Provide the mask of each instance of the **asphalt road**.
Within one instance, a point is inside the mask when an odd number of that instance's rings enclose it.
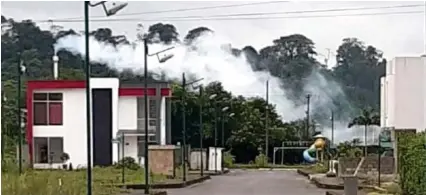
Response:
[[[181,189],[177,189],[167,190],[169,195],[245,195],[319,195],[324,195],[325,191],[318,188],[312,184],[305,178],[297,174],[295,170],[277,171],[232,170],[231,172],[225,175],[217,176],[212,176],[212,179],[205,182]]]

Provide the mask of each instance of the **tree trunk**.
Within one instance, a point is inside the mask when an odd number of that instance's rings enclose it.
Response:
[[[367,131],[368,125],[365,125],[364,140],[364,157],[367,157],[367,153],[368,155],[367,150],[368,146],[367,145]]]

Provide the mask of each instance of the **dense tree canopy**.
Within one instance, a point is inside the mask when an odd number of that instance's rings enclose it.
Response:
[[[385,59],[382,59],[382,53],[373,46],[367,45],[355,38],[349,38],[343,39],[342,44],[337,48],[336,65],[333,69],[328,69],[315,59],[316,54],[314,41],[301,34],[294,34],[280,37],[272,41],[272,44],[256,51],[249,43],[243,49],[231,48],[234,55],[244,55],[255,71],[260,70],[268,71],[274,76],[280,78],[291,98],[296,101],[303,95],[302,86],[313,70],[319,70],[326,77],[339,83],[351,103],[360,107],[378,107],[379,97],[380,76],[384,74]],[[299,140],[305,125],[303,119],[284,124],[280,119],[274,105],[268,104],[261,98],[245,98],[241,96],[236,96],[225,90],[218,81],[205,86],[205,93],[201,102],[197,93],[191,91],[186,94],[186,103],[187,135],[188,143],[195,147],[199,147],[199,106],[202,105],[204,109],[202,113],[203,119],[204,139],[206,146],[211,146],[213,142],[212,134],[216,123],[219,130],[219,141],[221,137],[221,124],[223,119],[226,150],[231,149],[239,162],[247,162],[254,159],[258,152],[258,147],[265,148],[265,121],[268,120],[270,136],[269,147],[271,158],[273,146],[281,146],[281,141],[292,140]],[[26,74],[23,80],[42,79],[52,78],[51,67],[54,50],[53,45],[58,38],[71,34],[77,34],[73,29],[65,30],[56,27],[57,32],[42,30],[34,23],[28,20],[18,22],[2,16],[2,93],[7,97],[5,105],[12,107],[16,102],[16,68],[21,59],[27,68]],[[63,50],[58,52],[61,61],[60,74],[61,79],[84,79],[83,64],[82,57]],[[173,24],[156,23],[148,28],[147,37],[150,43],[162,43],[169,44],[179,40],[179,33]],[[173,89],[173,93],[176,98],[173,102],[172,120],[173,143],[180,142],[182,138],[181,123],[182,115],[180,109],[182,104],[179,100],[182,95],[182,89],[176,84]],[[123,80],[142,80],[141,76],[136,74],[130,69],[119,72],[103,64],[92,63],[92,76],[99,77],[118,77]],[[101,28],[89,33],[98,40],[116,45],[129,43],[125,36],[113,34],[110,28]],[[206,27],[199,27],[189,31],[184,37],[183,41],[188,44],[204,32],[214,32]],[[227,106],[231,109],[227,112],[219,112],[219,117],[215,123],[214,110],[214,101],[207,98],[212,94],[217,94],[217,102],[220,108]],[[2,131],[5,127],[10,131],[3,131],[11,138],[16,137],[16,131],[9,130],[17,127],[9,123],[2,123]],[[266,120],[265,110],[270,110]],[[6,120],[13,121],[13,115]],[[25,105],[24,96],[20,101]],[[12,110],[5,115],[11,115]],[[230,117],[230,113],[236,114]]]

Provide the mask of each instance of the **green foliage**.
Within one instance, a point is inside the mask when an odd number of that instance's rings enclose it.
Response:
[[[115,165],[116,168],[119,169],[123,168],[124,166],[127,169],[133,170],[137,170],[141,168],[138,164],[137,164],[135,159],[131,157],[124,157],[124,158],[118,161]]]
[[[412,195],[426,195],[426,158],[425,137],[425,133],[419,134],[410,134],[400,133],[398,141],[398,145],[399,163],[400,183],[403,194]]]
[[[354,140],[341,143],[337,146],[337,155],[340,157],[346,157],[351,158],[358,157],[362,156],[362,150],[358,147],[357,146],[359,142],[359,140],[358,139],[354,139]]]
[[[223,159],[224,163],[224,167],[230,168],[228,167],[233,167],[235,160],[235,156],[232,155],[230,151],[226,151],[224,154]]]
[[[268,167],[268,157],[262,153],[260,154],[257,156],[256,155],[255,162],[256,166],[260,168],[267,167]]]
[[[350,128],[356,125],[363,126],[364,126],[364,156],[367,156],[368,154],[367,147],[368,149],[367,140],[367,131],[369,126],[374,126],[372,125],[379,126],[380,126],[380,115],[375,112],[373,108],[367,108],[361,110],[361,114],[358,116],[352,119],[352,121],[348,124],[348,128]]]

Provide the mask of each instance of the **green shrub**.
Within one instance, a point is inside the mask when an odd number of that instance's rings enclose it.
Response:
[[[235,160],[235,156],[232,155],[230,151],[226,151],[224,154],[223,159],[224,157],[223,161],[224,159],[224,167],[231,168],[229,167],[233,167]]]
[[[400,178],[400,182],[402,194],[409,195],[426,195],[426,150],[424,146],[425,142],[425,134],[416,134],[400,133],[398,136],[398,162]]]
[[[116,168],[123,168],[123,166],[128,169],[132,170],[136,170],[140,169],[140,165],[137,164],[135,159],[131,157],[125,157],[117,162],[115,165]]]
[[[262,153],[259,154],[259,155],[255,157],[255,162],[256,166],[260,168],[264,167],[268,167],[268,157]]]

